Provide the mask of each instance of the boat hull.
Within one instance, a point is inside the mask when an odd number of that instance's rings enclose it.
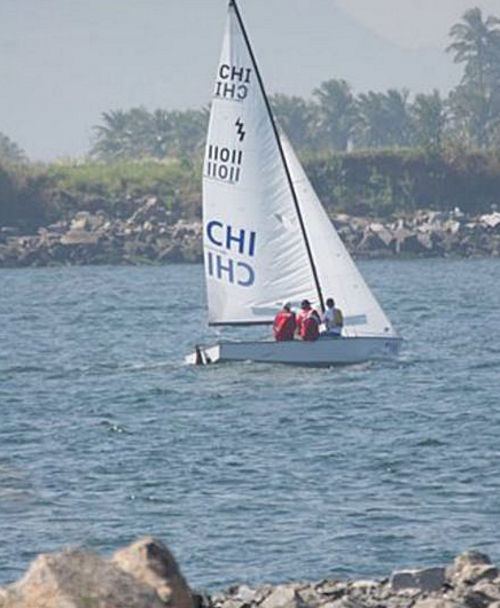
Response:
[[[398,355],[402,340],[396,337],[372,336],[374,337],[347,337],[337,338],[325,337],[313,342],[308,342],[296,340],[284,342],[268,341],[222,341],[210,346],[197,346],[195,352],[186,357],[186,362],[192,364],[203,364],[236,361],[247,361],[288,364],[306,366],[326,366],[358,363],[367,361],[393,358]]]

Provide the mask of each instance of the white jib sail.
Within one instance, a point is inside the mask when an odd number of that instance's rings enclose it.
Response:
[[[284,164],[254,63],[234,5],[230,7],[212,103],[203,173],[204,258],[210,323],[217,324],[270,322],[285,299],[296,303],[305,298],[318,305],[318,296]]]
[[[324,299],[333,297],[337,306],[343,311],[345,325],[344,335],[358,336],[365,335],[383,335],[392,336],[396,335],[393,327],[364,280],[336,231],[310,183],[288,139],[281,134],[282,146],[302,214],[318,277]]]

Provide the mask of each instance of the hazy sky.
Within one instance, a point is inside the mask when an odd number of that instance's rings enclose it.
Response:
[[[199,108],[209,101],[220,48],[226,13],[226,0],[0,0],[0,130],[20,145],[33,160],[50,160],[58,157],[84,155],[89,149],[94,125],[99,123],[103,111],[142,105],[151,110],[160,107],[170,109]],[[412,92],[429,92],[435,87],[445,92],[459,81],[461,71],[444,51],[449,42],[448,30],[469,7],[479,6],[485,14],[500,15],[500,0],[238,0],[268,91],[309,96],[314,88],[328,78],[345,78],[358,93],[369,89],[383,91],[390,87],[407,88]]]

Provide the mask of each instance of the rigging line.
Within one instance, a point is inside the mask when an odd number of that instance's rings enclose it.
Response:
[[[277,128],[271,108],[252,48],[237,5],[235,0],[230,0],[229,6],[234,8],[243,36],[249,52],[265,104],[270,120],[286,175],[288,183],[292,196],[299,223],[304,240],[313,275],[315,285],[318,295],[322,312],[326,311],[318,275],[312,253],[295,189],[286,160]]]

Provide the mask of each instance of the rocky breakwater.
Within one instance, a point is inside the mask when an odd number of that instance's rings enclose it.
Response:
[[[162,608],[324,608],[500,608],[500,572],[486,555],[473,551],[459,555],[451,565],[427,568],[396,571],[383,580],[349,580],[327,579],[316,582],[291,582],[283,584],[252,586],[241,584],[212,595],[191,590],[167,547],[153,538],[146,538],[118,551],[109,560],[77,549],[39,556],[21,580],[0,590],[0,608]]]
[[[498,569],[486,555],[472,551],[460,555],[447,567],[439,566],[420,569],[412,569],[396,571],[383,580],[347,580],[327,579],[314,583],[293,582],[280,585],[265,585],[257,587],[250,587],[246,585],[235,586],[210,598],[212,608],[500,608],[500,578]]]
[[[39,229],[36,235],[18,235],[12,228],[0,227],[0,267],[39,266],[77,264],[162,264],[172,262],[200,262],[202,258],[202,227],[200,221],[175,220],[158,200],[153,197],[142,202],[130,217],[123,219],[112,218],[103,213],[78,212],[74,217]],[[408,217],[379,221],[339,214],[332,220],[349,251],[357,257],[424,256],[475,256],[500,256],[500,212],[495,212],[472,218],[458,212],[448,213],[420,211]]]
[[[174,221],[163,205],[155,198],[149,198],[129,217],[125,219],[111,218],[103,212],[91,213],[82,211],[77,213],[72,219],[60,221],[54,224],[39,229],[37,235],[17,235],[9,228],[0,229],[0,267],[100,264],[129,264],[179,262],[196,262],[201,260],[201,222]]]
[[[474,217],[468,216],[458,211],[449,213],[433,211],[419,211],[411,216],[398,218],[391,221],[371,221],[365,218],[357,218],[339,214],[333,221],[347,248],[356,255],[362,257],[388,257],[396,255],[441,257],[455,255],[468,257],[477,255],[488,256],[500,256],[500,212],[495,212]]]

